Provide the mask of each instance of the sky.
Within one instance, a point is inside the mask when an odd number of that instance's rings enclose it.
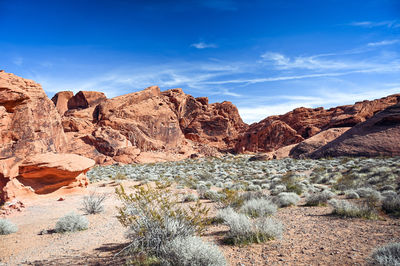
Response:
[[[163,90],[179,88],[195,97],[208,96],[211,102],[230,101],[237,106],[242,119],[248,123],[256,122],[270,115],[283,114],[297,107],[330,107],[379,98],[400,92],[400,0],[394,0],[263,0],[174,0],[95,0],[34,0],[0,0],[0,69],[39,82],[49,97],[62,90],[90,90],[101,91],[112,97],[141,90],[156,84]]]

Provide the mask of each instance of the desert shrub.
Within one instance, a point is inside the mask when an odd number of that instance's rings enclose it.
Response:
[[[228,231],[227,235],[224,239],[226,243],[235,245],[239,245],[253,243],[260,243],[277,238],[281,237],[283,231],[283,227],[281,223],[275,219],[267,218],[261,218],[254,221],[250,220],[246,215],[234,212],[231,212],[226,214],[224,218],[224,223],[229,226],[230,230]]]
[[[382,204],[382,209],[386,212],[392,214],[396,216],[400,216],[400,196],[398,195],[388,196],[383,199]]]
[[[253,199],[257,199],[268,198],[268,196],[261,191],[248,191],[240,195],[241,199],[244,201],[248,201]]]
[[[397,195],[398,194],[394,191],[388,190],[384,191],[381,193],[382,198],[392,197],[396,197]]]
[[[298,181],[298,176],[289,171],[283,177],[282,175],[281,181],[283,185],[285,185],[286,188],[286,192],[293,192],[299,195],[300,195],[303,193],[303,189],[301,185]]]
[[[347,199],[359,199],[360,197],[357,193],[357,192],[351,189],[350,190],[346,190],[344,193]]]
[[[219,200],[221,196],[218,192],[211,190],[206,190],[208,191],[204,192],[203,197],[205,199],[212,200],[210,201],[215,201],[215,202]]]
[[[105,200],[107,196],[106,194],[98,194],[94,192],[93,192],[88,195],[90,196],[85,196],[83,199],[83,206],[82,210],[85,211],[86,214],[96,214],[102,212],[104,209],[103,203]]]
[[[399,266],[400,264],[400,243],[398,242],[396,243],[391,243],[384,246],[378,248],[373,251],[370,257],[370,260],[371,264],[375,265],[388,266]]]
[[[375,201],[379,201],[381,197],[380,193],[377,191],[371,188],[367,188],[363,187],[356,190],[357,194],[361,197],[359,198],[372,198],[377,200]]]
[[[279,193],[274,199],[274,201],[281,209],[281,207],[285,207],[289,206],[296,205],[300,198],[298,195],[298,194],[291,192],[281,192],[283,193]]]
[[[88,229],[89,223],[87,219],[83,216],[72,212],[72,213],[66,215],[59,219],[56,224],[55,228],[55,232],[59,233],[72,232],[80,231]]]
[[[267,199],[251,199],[251,200],[244,202],[243,206],[238,210],[242,213],[246,214],[251,217],[254,218],[266,216],[274,214],[277,210],[277,206],[271,201]]]
[[[250,184],[247,188],[248,191],[259,191],[261,190],[261,186],[259,185]]]
[[[183,198],[183,202],[193,202],[198,200],[198,197],[194,194],[188,194]]]
[[[18,227],[13,223],[7,219],[0,219],[0,235],[5,235],[17,232],[18,231]]]
[[[306,205],[309,206],[318,206],[325,205],[328,201],[330,199],[334,196],[334,192],[333,194],[331,191],[325,190],[321,192],[316,192],[309,195],[306,199]]]
[[[220,266],[227,265],[226,261],[223,255],[216,245],[202,241],[199,237],[195,236],[191,236],[183,237],[180,236],[167,243],[164,249],[162,256],[162,261],[164,265],[191,266]]]
[[[160,190],[156,188],[146,187],[137,187],[135,193],[127,194],[122,186],[116,189],[116,193],[123,202],[123,206],[118,208],[119,212],[118,218],[121,223],[128,228],[127,236],[132,242],[123,250],[135,254],[145,252],[149,257],[154,256],[159,258],[163,258],[163,251],[168,243],[176,238],[192,236],[203,231],[208,222],[207,216],[209,209],[205,207],[198,201],[187,209],[178,204],[179,201],[175,194],[167,190]]]
[[[358,205],[345,200],[330,199],[328,202],[333,208],[332,214],[340,216],[346,218],[358,218],[375,219],[378,217],[376,213],[375,209],[367,205]]]
[[[112,179],[117,180],[126,180],[127,178],[127,177],[124,173],[118,172],[118,173],[114,175]]]
[[[286,186],[284,185],[276,185],[271,191],[271,195],[277,195],[282,192],[285,192],[286,190]]]
[[[241,207],[245,201],[241,196],[238,191],[233,190],[226,188],[225,188],[219,192],[220,195],[219,200],[217,206],[218,208],[222,208],[231,207],[236,209]]]
[[[391,185],[385,185],[381,187],[380,190],[381,191],[394,191],[395,189],[395,187]]]

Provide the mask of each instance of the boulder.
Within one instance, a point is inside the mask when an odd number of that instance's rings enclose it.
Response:
[[[79,91],[78,93],[68,100],[68,109],[82,109],[98,105],[98,104],[107,99],[107,98],[104,93],[95,91]]]
[[[381,156],[400,156],[400,102],[376,114],[371,118],[353,127],[336,139],[317,150],[310,155],[311,158],[315,158],[345,156],[364,156],[368,157]]]
[[[68,102],[74,95],[72,91],[63,91],[56,93],[51,99],[55,105],[60,115],[64,115],[64,114],[68,109]]]
[[[48,152],[62,152],[67,141],[65,137],[61,122],[61,118],[52,101],[46,95],[41,86],[33,81],[21,78],[9,73],[0,72],[0,159],[12,157],[19,157],[23,158],[27,155]]]

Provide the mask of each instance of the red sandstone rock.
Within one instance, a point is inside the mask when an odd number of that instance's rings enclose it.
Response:
[[[351,127],[373,116],[376,112],[380,111],[397,102],[397,98],[400,94],[396,94],[376,100],[359,102],[352,105],[344,106],[340,106],[326,110],[321,107],[313,109],[301,107],[294,110],[283,115],[277,116],[271,116],[257,123],[252,124],[246,132],[240,136],[235,148],[235,152],[242,152],[249,151],[254,152],[267,151],[271,151],[287,145],[298,143],[306,139],[311,137],[319,132],[330,128],[341,127]],[[275,125],[278,120],[281,126]]]
[[[48,194],[60,190],[66,190],[79,187],[84,188],[89,184],[85,174],[96,163],[92,160],[75,154],[64,154],[46,153],[29,156],[23,161],[18,161],[11,158],[6,162],[2,163],[11,164],[1,170],[0,177],[0,183],[2,201],[9,201],[15,198],[22,199],[29,199],[39,195]],[[5,171],[5,169],[11,169],[11,171]]]
[[[208,104],[208,97],[201,97],[195,98],[186,94],[180,89],[172,89],[162,93],[165,97],[172,110],[174,111],[179,121],[180,127],[186,138],[198,143],[206,144],[210,146],[215,147],[221,150],[227,150],[232,149],[235,145],[236,140],[241,132],[242,132],[248,127],[241,119],[237,109],[231,102],[227,102]]]
[[[332,156],[364,156],[368,157],[379,156],[400,156],[400,102],[398,104],[391,106],[376,114],[371,118],[364,122],[358,124],[336,139],[312,153],[310,157],[317,158]]]
[[[0,72],[0,159],[16,156],[24,157],[25,155],[47,152],[58,152],[62,151],[66,143],[66,139],[62,128],[60,116],[53,103],[46,95],[40,85],[30,80],[24,79],[8,73]]]
[[[351,128],[347,127],[343,127],[341,128],[331,128],[321,132],[309,138],[294,146],[289,152],[288,156],[295,158],[304,158],[308,157],[311,153],[327,144],[328,143],[334,140],[343,134]],[[284,147],[280,149],[284,149]]]
[[[95,106],[103,101],[107,99],[103,92],[89,91],[79,91],[79,92],[70,99],[69,98],[68,105],[68,109],[81,109],[90,107]]]
[[[68,109],[68,102],[73,96],[73,92],[71,91],[62,91],[57,93],[56,93],[51,100],[52,100],[56,107],[60,115],[64,115],[64,114]]]

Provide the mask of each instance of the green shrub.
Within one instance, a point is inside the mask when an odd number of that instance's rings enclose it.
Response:
[[[17,232],[18,231],[18,227],[13,223],[10,221],[6,219],[0,219],[0,235],[5,235]]]
[[[400,243],[398,242],[396,243],[391,243],[384,246],[378,248],[374,250],[370,257],[370,260],[371,264],[375,265],[388,266],[399,266],[400,264]]]
[[[87,219],[83,216],[72,212],[72,213],[66,215],[59,219],[56,224],[55,228],[55,232],[59,233],[72,232],[80,231],[88,229],[89,223]]]
[[[132,241],[124,250],[132,254],[144,253],[149,257],[154,256],[163,260],[163,251],[168,243],[179,237],[188,237],[200,233],[205,230],[205,226],[209,223],[207,217],[209,209],[203,206],[198,200],[194,206],[186,208],[179,204],[177,196],[168,190],[161,190],[156,188],[146,187],[137,187],[135,193],[127,194],[122,186],[116,189],[116,193],[123,202],[123,206],[119,208],[119,214],[118,218],[122,225],[128,227],[127,237]]]

